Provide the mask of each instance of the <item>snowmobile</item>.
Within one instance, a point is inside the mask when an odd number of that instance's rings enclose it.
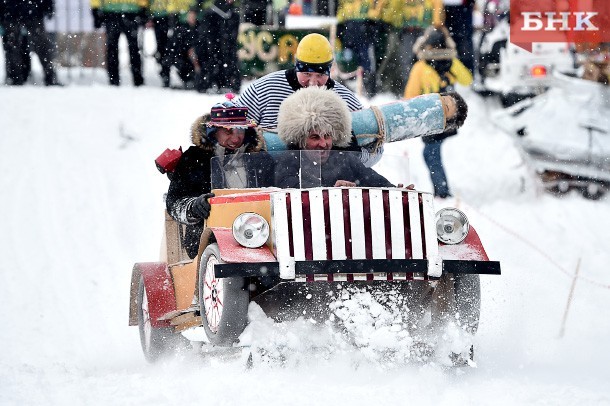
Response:
[[[270,318],[280,321],[301,317],[304,312],[323,318],[330,314],[329,298],[341,296],[340,291],[346,286],[390,287],[403,298],[399,304],[405,330],[417,327],[423,334],[420,343],[430,344],[429,332],[446,325],[452,326],[472,336],[478,328],[480,309],[480,275],[500,275],[500,262],[490,261],[479,237],[464,213],[454,208],[444,208],[435,213],[433,195],[404,187],[332,187],[325,183],[322,167],[332,161],[331,169],[350,162],[360,162],[360,152],[336,151],[298,151],[282,149],[281,142],[273,133],[267,133],[268,157],[277,161],[276,170],[283,176],[289,166],[298,182],[289,188],[223,189],[222,182],[226,175],[218,156],[211,159],[213,196],[209,201],[212,208],[200,238],[198,252],[191,259],[184,247],[185,227],[165,213],[165,231],[160,261],[136,263],[132,269],[129,325],[139,327],[142,348],[146,359],[152,363],[188,344],[182,332],[203,328],[205,345],[214,349],[239,346],[240,336],[248,322],[248,307],[251,302],[258,304]],[[354,112],[351,120],[359,143],[371,143],[378,147],[380,142],[401,139],[443,131],[446,124],[438,94]],[[407,173],[404,156],[392,157],[386,152],[377,165],[370,169],[382,174],[394,184],[409,184],[401,176]],[[454,366],[466,366],[472,362],[472,346],[446,354]],[[181,151],[174,150],[163,153],[155,163],[170,172]]]
[[[478,68],[480,80],[474,88],[481,94],[498,94],[503,107],[508,107],[524,99],[541,94],[553,85],[554,79],[553,72],[575,73],[575,56],[568,43],[533,43],[531,53],[513,44],[509,41],[510,24],[507,16],[498,21],[491,31],[483,35],[479,49]]]
[[[494,115],[496,125],[514,137],[524,158],[540,178],[546,190],[556,194],[564,194],[573,189],[579,190],[586,198],[595,199],[602,197],[610,187],[610,87],[604,84],[579,78],[575,76],[555,73],[556,85],[544,94],[521,102]]]

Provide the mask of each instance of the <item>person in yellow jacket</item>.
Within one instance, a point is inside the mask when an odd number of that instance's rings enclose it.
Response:
[[[144,84],[141,57],[138,41],[138,27],[145,24],[148,18],[149,0],[90,0],[90,4],[95,28],[100,28],[104,24],[106,31],[107,39],[106,62],[110,85],[116,86],[120,85],[119,70],[119,57],[118,46],[120,35],[125,34],[128,44],[134,86],[140,86]]]
[[[415,43],[413,50],[419,60],[414,65],[410,72],[404,94],[404,98],[411,98],[419,95],[431,93],[441,93],[454,90],[452,86],[456,83],[466,86],[470,85],[473,80],[472,74],[456,56],[455,44],[448,31],[444,27],[438,28],[431,26],[426,29],[423,34]],[[452,196],[449,187],[441,156],[441,146],[444,139],[458,132],[453,130],[437,135],[421,137],[425,145],[423,153],[424,159],[429,170],[434,189],[434,195],[441,198],[446,198]]]

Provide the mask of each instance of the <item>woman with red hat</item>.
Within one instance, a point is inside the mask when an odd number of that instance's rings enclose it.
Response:
[[[197,254],[200,236],[203,229],[205,219],[209,218],[210,208],[208,198],[213,196],[210,192],[212,187],[237,188],[253,188],[270,186],[273,179],[273,161],[266,152],[261,152],[265,146],[263,138],[256,133],[256,123],[246,118],[248,108],[235,106],[230,100],[213,106],[209,115],[205,115],[197,119],[192,126],[191,139],[194,145],[188,148],[181,157],[172,176],[166,199],[166,207],[169,214],[177,221],[187,225],[184,246],[189,256],[193,259]]]

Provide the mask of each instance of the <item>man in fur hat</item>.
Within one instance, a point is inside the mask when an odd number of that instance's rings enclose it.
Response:
[[[276,170],[276,186],[284,188],[303,188],[321,186],[353,186],[394,187],[388,180],[363,164],[355,153],[330,152],[334,148],[348,146],[352,138],[351,115],[348,106],[336,92],[323,87],[307,87],[297,91],[282,102],[278,116],[278,135],[286,144],[289,151],[277,159]]]
[[[261,151],[264,145],[263,139],[256,132],[254,123],[246,117],[248,108],[235,106],[230,100],[213,106],[209,115],[198,118],[192,126],[191,138],[194,145],[188,148],[181,157],[172,176],[166,199],[166,207],[169,214],[176,220],[187,225],[184,246],[191,259],[197,255],[199,241],[205,221],[209,216],[211,207],[208,198],[214,196],[210,192],[212,187],[237,188],[269,187],[273,179],[273,162],[267,153]]]

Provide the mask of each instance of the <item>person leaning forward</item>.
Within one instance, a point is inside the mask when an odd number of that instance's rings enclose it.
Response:
[[[277,158],[275,184],[279,188],[303,188],[321,186],[329,187],[354,186],[383,187],[393,187],[394,185],[372,169],[366,166],[352,153],[330,152],[349,145],[352,135],[351,114],[345,102],[334,91],[320,87],[308,87],[299,90],[282,102],[278,117],[278,135],[286,144],[289,150]]]
[[[295,56],[296,60],[294,68],[271,73],[264,76],[251,83],[234,102],[238,105],[249,107],[248,117],[256,121],[260,128],[273,131],[277,129],[280,104],[297,90],[313,86],[324,87],[334,92],[346,103],[349,110],[354,111],[361,110],[363,106],[351,90],[330,78],[330,72],[334,59],[332,47],[327,38],[320,34],[312,33],[302,38],[298,45]],[[375,151],[357,146],[356,139],[352,138],[346,146],[349,150],[360,151],[362,160],[368,166],[374,165],[381,158],[382,148]]]
[[[166,198],[166,207],[168,212],[176,221],[187,225],[184,246],[190,258],[194,258],[197,254],[199,243],[205,220],[209,217],[211,208],[208,198],[213,196],[211,190],[213,181],[215,187],[232,188],[254,188],[271,186],[273,179],[273,162],[266,152],[261,152],[264,145],[263,137],[257,135],[254,122],[246,118],[247,108],[235,106],[232,102],[226,101],[213,106],[209,115],[205,115],[197,119],[192,126],[191,138],[194,145],[188,148],[181,157],[173,174]],[[231,170],[224,170],[229,166]],[[218,158],[212,163],[214,157]]]

